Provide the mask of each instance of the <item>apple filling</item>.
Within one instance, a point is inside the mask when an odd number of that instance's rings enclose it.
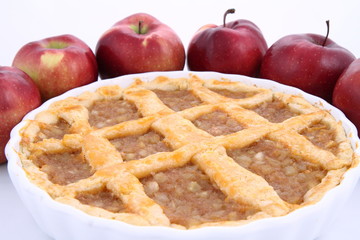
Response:
[[[59,119],[59,121],[55,124],[41,124],[41,128],[36,137],[35,142],[41,141],[45,139],[49,139],[51,138],[58,139],[62,139],[64,135],[69,133],[70,126],[65,120],[61,119]]]
[[[254,111],[271,122],[275,123],[279,123],[282,122],[287,119],[295,116],[299,114],[296,113],[291,111],[287,105],[283,102],[277,99],[275,99],[272,101],[263,103],[256,107],[252,109],[250,109]]]
[[[81,192],[76,195],[76,199],[80,201],[83,204],[105,209],[105,210],[116,213],[121,212],[125,212],[125,208],[121,199],[114,194],[109,190],[106,188],[102,188],[104,189],[99,189],[95,191]]]
[[[330,151],[334,154],[336,155],[338,151],[338,143],[336,143],[335,138],[335,132],[327,125],[320,122],[310,125],[307,129],[306,127],[303,131],[299,132],[315,145],[319,147],[320,148]]]
[[[83,154],[79,151],[75,152],[66,152],[62,153],[50,154],[45,153],[38,156],[33,159],[34,164],[38,166],[40,170],[44,172],[48,175],[48,179],[52,182],[56,184],[62,185],[66,185],[77,181],[91,176],[94,173],[91,167],[83,158]]]
[[[172,151],[166,144],[163,140],[163,136],[154,131],[150,130],[150,131],[142,135],[133,135],[120,138],[112,139],[110,141],[122,155],[123,160],[127,161],[137,159],[143,158],[152,154],[159,152],[168,152]]]
[[[147,195],[164,208],[164,212],[173,224],[178,224],[188,228],[194,225],[208,222],[227,221],[246,219],[247,215],[254,214],[255,210],[250,209],[235,202],[227,199],[225,195],[220,191],[216,185],[212,184],[209,178],[195,165],[188,164],[182,167],[171,169],[166,171],[155,173],[150,176],[140,179]]]
[[[175,111],[180,111],[199,105],[203,102],[195,96],[194,96],[190,90],[181,90],[167,91],[155,89],[156,90],[152,90],[164,104],[170,108]]]
[[[89,112],[89,121],[90,125],[97,128],[101,128],[114,125],[123,122],[140,118],[141,116],[134,104],[129,102],[125,100],[99,100],[94,102],[94,104],[90,107]]]
[[[201,116],[197,119],[193,121],[194,125],[203,130],[206,131],[212,135],[215,136],[225,135],[233,133],[241,130],[244,128],[237,121],[224,112],[219,110],[211,113],[205,114]]]
[[[263,177],[275,190],[284,201],[295,204],[299,204],[303,202],[303,197],[308,190],[320,183],[322,179],[327,173],[325,169],[308,162],[291,155],[290,151],[286,147],[279,143],[264,139],[256,142],[247,147],[239,149],[228,149],[227,154],[235,160],[238,164],[252,172]]]
[[[209,89],[212,91],[216,93],[229,98],[238,99],[246,98],[254,96],[257,93],[253,92],[250,92],[232,91],[225,89]]]

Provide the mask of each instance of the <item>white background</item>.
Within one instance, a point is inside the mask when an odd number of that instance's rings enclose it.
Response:
[[[186,49],[193,34],[203,25],[210,23],[221,24],[224,11],[229,8],[236,8],[236,13],[228,16],[228,21],[244,18],[254,22],[262,31],[269,46],[285,35],[301,33],[315,33],[325,35],[326,31],[325,20],[330,20],[330,38],[340,45],[348,49],[358,58],[360,57],[360,0],[305,0],[297,1],[275,0],[268,1],[250,0],[237,1],[233,0],[189,0],[168,1],[162,0],[111,1],[105,0],[98,1],[74,0],[24,0],[2,1],[0,7],[0,65],[11,65],[13,58],[18,50],[26,43],[48,37],[63,34],[72,34],[83,40],[94,50],[97,42],[101,35],[116,22],[134,13],[141,12],[149,13],[174,29],[182,40]],[[0,238],[6,240],[29,239],[43,240],[49,238],[41,232],[17,196],[6,171],[6,165],[0,165],[0,223],[1,229]],[[333,240],[337,239],[352,240],[360,239],[360,183],[342,214],[330,230],[317,240]]]

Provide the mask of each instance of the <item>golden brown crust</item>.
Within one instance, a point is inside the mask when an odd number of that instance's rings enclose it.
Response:
[[[91,215],[118,220],[137,225],[160,225],[184,228],[170,222],[160,205],[146,195],[143,186],[139,180],[153,173],[183,166],[188,163],[196,164],[229,199],[255,210],[254,214],[241,221],[218,221],[191,226],[191,228],[206,226],[227,226],[240,225],[260,218],[284,215],[302,206],[316,203],[330,189],[339,184],[345,171],[358,164],[358,157],[354,154],[340,123],[336,122],[329,113],[312,105],[299,96],[275,93],[270,90],[225,80],[203,80],[194,75],[189,78],[172,79],[161,76],[149,82],[143,82],[139,79],[126,89],[116,86],[101,87],[93,92],[86,92],[77,97],[71,97],[55,102],[46,110],[38,114],[34,120],[30,120],[21,133],[22,139],[20,157],[30,180],[45,190],[56,200],[73,206]],[[328,171],[321,182],[306,193],[302,204],[292,204],[283,200],[269,183],[262,177],[237,164],[227,153],[227,149],[245,148],[261,139],[267,139],[283,144],[293,155],[320,167]],[[44,154],[54,154],[81,151],[82,157],[94,172],[90,177],[65,185],[54,184],[33,160]],[[170,147],[173,151],[157,153],[137,160],[125,161],[121,154],[111,142],[112,139],[147,133],[150,129],[164,136],[163,142]],[[103,128],[97,128],[89,124],[89,110],[94,102],[108,99],[123,100],[134,103],[142,118],[123,122]],[[218,110],[224,112],[244,126],[243,130],[228,135],[215,137],[194,125],[193,121],[203,115]],[[94,191],[101,188],[107,188],[123,202],[127,212],[113,213],[101,208],[83,204],[76,198],[76,194],[86,191]],[[175,90],[188,90],[202,101],[200,105],[177,112],[163,103],[153,91],[155,89],[170,91]],[[252,110],[263,103],[275,100],[282,102],[295,116],[279,123],[274,123]],[[332,144],[338,146],[335,153],[315,145],[301,132],[320,122],[334,134]],[[48,138],[46,134],[38,134],[46,128],[61,128],[60,121],[64,121],[69,127],[60,139]],[[230,98],[220,94],[227,90],[229,95],[241,91],[245,97],[239,98]]]

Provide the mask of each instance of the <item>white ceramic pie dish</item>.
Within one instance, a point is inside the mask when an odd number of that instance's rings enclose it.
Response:
[[[302,208],[282,217],[264,219],[255,221],[242,226],[230,227],[207,227],[189,230],[182,230],[165,227],[142,227],[130,225],[126,223],[91,216],[71,206],[54,201],[47,193],[29,181],[21,165],[21,161],[16,152],[19,148],[20,135],[19,131],[25,124],[24,120],[14,128],[11,134],[11,138],[6,148],[6,154],[8,161],[8,170],[12,181],[20,197],[42,230],[50,236],[56,239],[135,239],[218,239],[222,238],[231,239],[250,239],[254,240],[267,239],[314,239],[326,231],[352,193],[360,176],[360,166],[351,169],[345,174],[342,183],[331,190],[316,204]],[[342,122],[343,126],[355,152],[360,154],[359,141],[356,128],[340,111],[321,99],[303,92],[295,88],[285,86],[269,80],[257,79],[236,75],[229,75],[211,72],[192,72],[181,71],[177,72],[156,72],[124,76],[109,80],[99,81],[86,86],[74,89],[48,101],[38,108],[26,115],[24,119],[33,119],[37,113],[46,109],[52,102],[72,96],[76,96],[85,91],[93,91],[101,86],[118,84],[123,87],[128,85],[136,78],[140,78],[144,81],[151,80],[160,75],[174,78],[187,77],[191,74],[195,74],[201,78],[208,79],[220,79],[224,78],[234,81],[240,81],[248,84],[296,95],[301,95],[310,102],[322,108],[329,110],[336,119]]]

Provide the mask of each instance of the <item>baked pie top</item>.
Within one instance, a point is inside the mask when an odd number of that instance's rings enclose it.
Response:
[[[118,220],[137,225],[159,225],[185,229],[221,225],[238,225],[261,218],[285,215],[294,210],[319,201],[326,192],[340,183],[344,173],[358,163],[358,157],[354,153],[342,127],[328,112],[312,105],[300,96],[290,95],[227,80],[205,80],[192,75],[187,78],[170,78],[160,76],[148,83],[137,78],[127,89],[116,85],[99,87],[95,92],[85,92],[80,95],[53,102],[48,109],[37,114],[34,120],[29,120],[21,132],[21,149],[19,153],[24,169],[31,180],[46,191],[53,199],[73,206],[95,216]]]

